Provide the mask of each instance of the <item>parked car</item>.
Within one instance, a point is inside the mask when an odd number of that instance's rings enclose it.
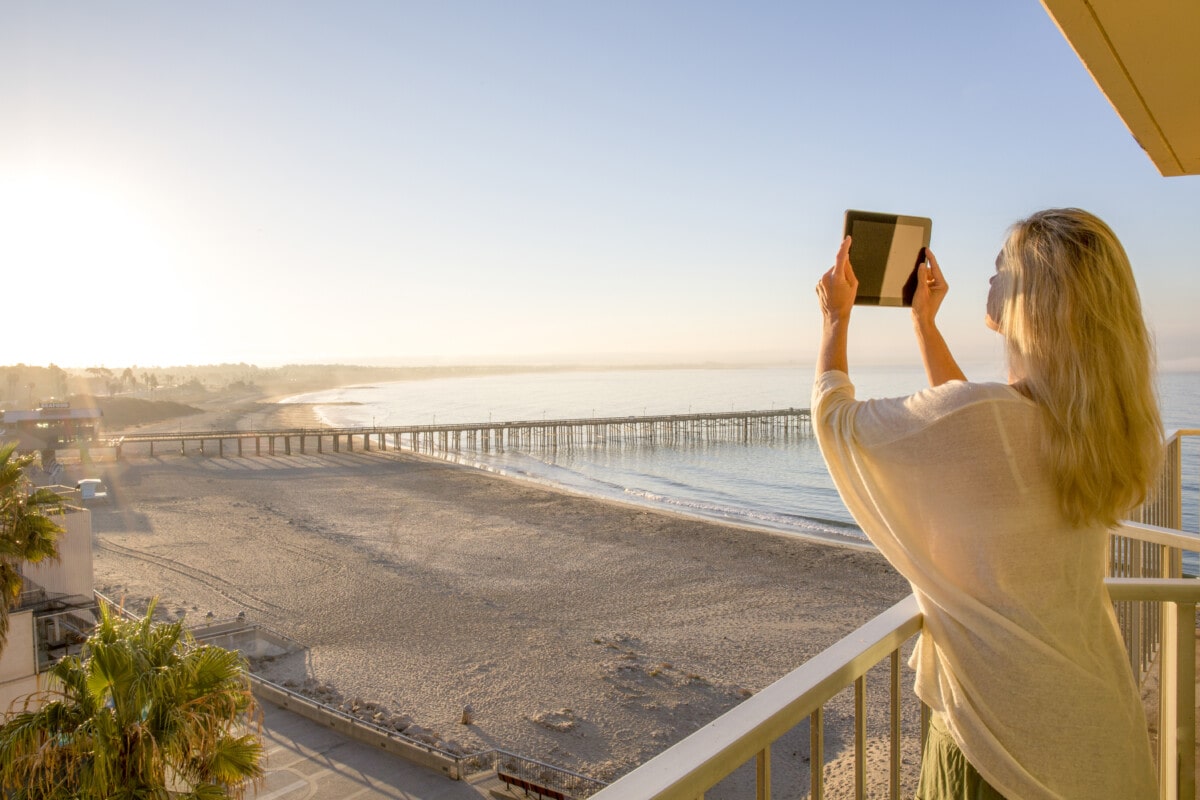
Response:
[[[92,501],[108,502],[108,494],[107,489],[104,484],[100,479],[92,478],[85,478],[77,482],[76,487],[80,492],[80,498],[85,503]]]

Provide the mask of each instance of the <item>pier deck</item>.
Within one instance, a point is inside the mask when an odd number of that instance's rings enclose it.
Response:
[[[805,438],[811,435],[810,410],[790,408],[764,411],[716,412],[667,415],[391,426],[326,427],[267,430],[242,430],[116,433],[106,438],[118,458],[130,447],[153,456],[157,445],[160,451],[165,446],[186,455],[190,452],[221,457],[246,455],[252,446],[254,455],[303,454],[315,446],[314,452],[354,451],[356,445],[363,450],[391,449],[431,453],[473,451],[487,452],[512,448],[526,449],[579,447],[629,443],[672,444],[694,442]]]

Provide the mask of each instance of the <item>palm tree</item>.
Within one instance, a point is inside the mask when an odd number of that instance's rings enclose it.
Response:
[[[259,713],[250,691],[245,662],[238,653],[214,646],[196,645],[180,622],[152,624],[153,602],[141,621],[120,620],[103,604],[100,608],[100,621],[80,656],[66,656],[49,671],[57,687],[42,697],[49,700],[39,710],[16,713],[0,730],[0,789],[16,800],[71,798],[114,798],[120,800],[151,798],[239,798],[263,776]]]
[[[62,498],[45,488],[29,492],[30,481],[23,471],[37,459],[35,455],[15,456],[16,442],[0,447],[0,651],[5,644],[8,630],[8,609],[19,599],[23,581],[19,566],[24,562],[38,562],[44,559],[57,559],[57,536],[63,529],[48,516],[62,512]]]
[[[65,399],[68,393],[68,375],[64,370],[53,363],[48,366],[53,394],[60,399]]]

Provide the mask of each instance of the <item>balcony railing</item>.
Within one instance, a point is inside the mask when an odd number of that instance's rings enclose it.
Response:
[[[836,696],[853,687],[853,797],[901,797],[906,757],[918,748],[928,724],[928,711],[922,703],[919,726],[908,725],[908,742],[903,737],[901,701],[912,702],[911,679],[901,681],[901,652],[922,629],[923,617],[911,595],[786,676],[596,794],[592,800],[699,800],[744,766],[753,765],[753,798],[767,800],[772,796],[772,745],[793,730],[808,727],[808,787],[790,786],[782,795],[815,799],[826,798],[825,707]],[[1182,578],[1182,552],[1200,550],[1200,537],[1181,531],[1183,507],[1181,445],[1184,436],[1200,436],[1200,430],[1179,431],[1168,440],[1168,457],[1156,497],[1113,534],[1108,586],[1136,675],[1144,677],[1155,663],[1159,674],[1158,748],[1160,795],[1165,800],[1195,797],[1196,608],[1200,600],[1200,581]],[[878,666],[887,670],[887,787],[868,787],[866,675]],[[840,798],[849,794],[849,786],[835,790]]]

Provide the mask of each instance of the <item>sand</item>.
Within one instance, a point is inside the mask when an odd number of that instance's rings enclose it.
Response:
[[[875,553],[675,516],[562,492],[423,457],[374,451],[246,458],[169,454],[98,465],[115,502],[94,508],[96,586],[138,608],[157,595],[162,614],[196,623],[243,613],[304,645],[298,654],[252,665],[263,676],[339,703],[364,705],[383,722],[414,723],[413,732],[460,750],[502,748],[611,781],[790,671],[909,593],[909,586]],[[775,749],[776,797],[803,796],[807,780],[807,734],[800,730]],[[830,709],[826,743],[831,783],[848,780],[847,697]],[[258,408],[254,428],[311,424],[306,408]],[[870,694],[875,734],[885,697],[882,687]],[[873,773],[884,756],[877,740],[872,746]],[[201,431],[216,421],[190,419],[189,429]],[[912,725],[916,707],[905,707],[906,725]],[[916,774],[910,747],[906,771]],[[779,787],[781,777],[802,787]]]

